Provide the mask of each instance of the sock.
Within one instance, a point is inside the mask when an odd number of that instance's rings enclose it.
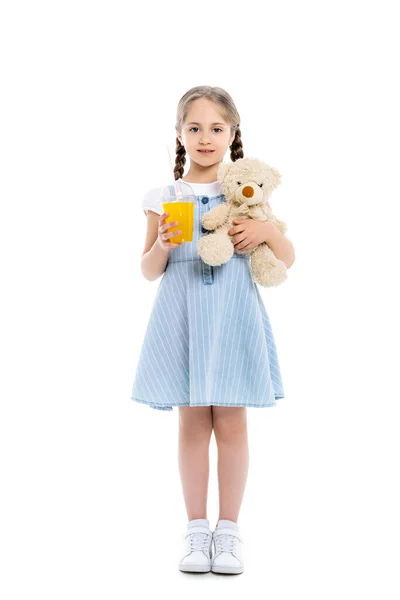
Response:
[[[188,522],[188,527],[197,526],[204,526],[209,528],[209,520],[207,519],[194,519]]]
[[[229,527],[238,531],[239,529],[238,524],[230,520],[220,519],[217,524],[217,528]]]

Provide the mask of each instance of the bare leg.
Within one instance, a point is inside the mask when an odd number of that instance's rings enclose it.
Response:
[[[243,497],[248,474],[249,456],[247,428],[247,416],[246,407],[226,407],[212,406],[214,432],[218,450],[218,473],[219,495],[219,519],[228,519],[237,523],[239,512]]]
[[[210,406],[200,407],[179,407],[179,468],[188,520],[203,518],[207,518],[207,502],[209,471],[209,447],[212,430],[212,412]]]

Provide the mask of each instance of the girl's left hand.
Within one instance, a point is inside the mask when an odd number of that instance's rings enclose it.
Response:
[[[275,226],[272,223],[267,221],[263,222],[251,219],[246,219],[244,220],[233,220],[232,222],[234,226],[228,231],[228,235],[234,236],[233,242],[235,250],[244,250],[248,251],[253,249],[262,243],[267,242],[271,230],[270,228]]]

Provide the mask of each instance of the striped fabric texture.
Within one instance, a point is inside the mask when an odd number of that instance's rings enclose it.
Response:
[[[252,279],[249,266],[250,256],[236,254],[224,265],[213,267],[204,263],[196,251],[199,237],[210,234],[201,225],[201,216],[225,200],[224,194],[211,195],[196,195],[193,241],[171,249],[165,271],[159,284],[140,352],[130,398],[155,409],[172,411],[172,406],[231,406],[270,407],[276,405],[276,400],[285,397],[275,341],[268,315],[256,283]]]

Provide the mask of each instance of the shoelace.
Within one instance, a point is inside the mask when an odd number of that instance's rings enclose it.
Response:
[[[234,535],[228,534],[221,534],[214,536],[216,548],[216,552],[233,552],[235,548],[236,540],[237,539]]]
[[[209,539],[209,534],[197,532],[195,533],[188,534],[189,539],[190,551],[195,551],[199,550],[202,551],[208,549]]]

